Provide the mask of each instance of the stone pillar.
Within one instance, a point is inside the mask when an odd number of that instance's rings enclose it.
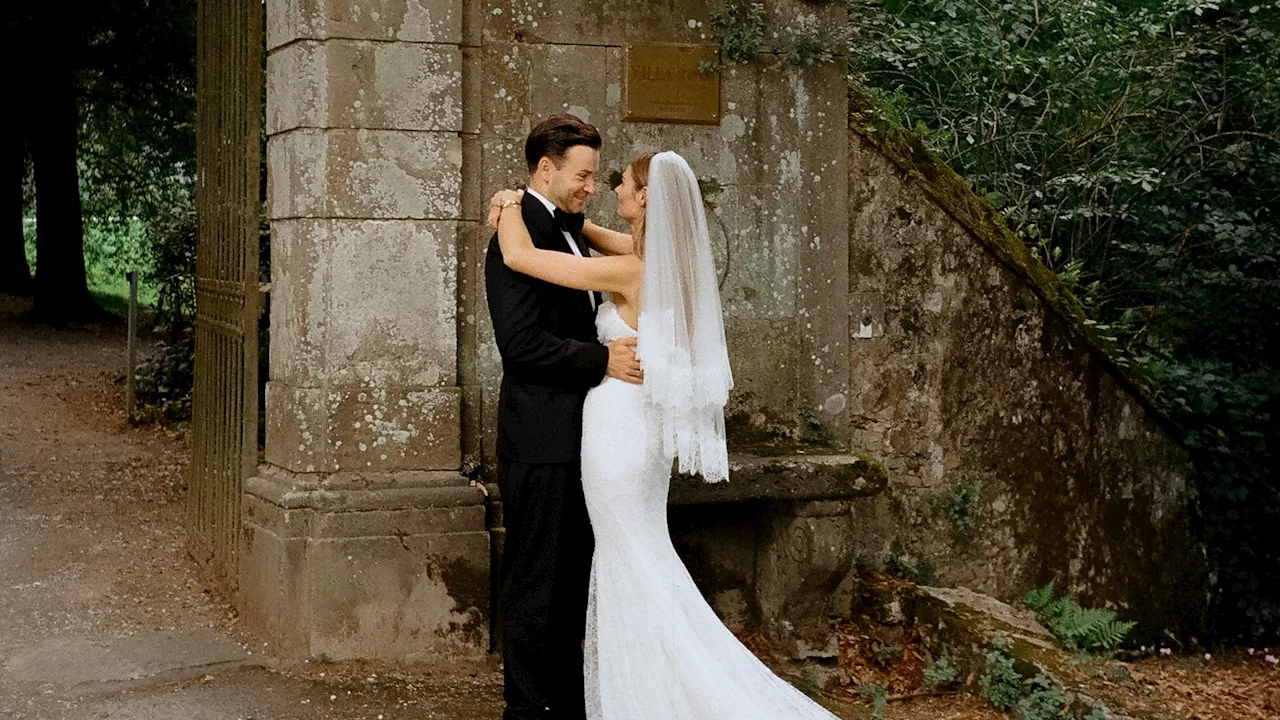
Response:
[[[481,651],[487,648],[489,551],[483,492],[461,475],[461,432],[457,353],[458,235],[462,218],[462,0],[267,0],[267,129],[272,255],[271,332],[265,464],[247,484],[239,595],[243,615],[273,639],[280,653],[411,660],[442,651]]]

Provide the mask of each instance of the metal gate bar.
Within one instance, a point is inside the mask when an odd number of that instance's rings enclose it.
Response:
[[[260,117],[262,98],[262,0],[198,0],[197,14],[197,213],[195,378],[192,411],[193,455],[189,473],[188,504],[192,553],[231,591],[237,586],[241,491],[244,479],[255,472],[257,460],[257,358]]]

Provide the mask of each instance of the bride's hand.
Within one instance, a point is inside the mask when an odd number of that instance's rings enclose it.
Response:
[[[514,190],[501,190],[496,193],[491,200],[489,208],[488,220],[488,224],[493,230],[497,231],[501,212],[501,207],[503,203],[509,200],[513,200],[518,203],[522,201],[524,190],[521,188]]]

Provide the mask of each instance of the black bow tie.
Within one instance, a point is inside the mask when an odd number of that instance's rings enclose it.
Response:
[[[556,207],[553,215],[555,223],[559,228],[570,233],[571,236],[577,236],[581,233],[585,220],[585,216],[581,213],[568,213]]]

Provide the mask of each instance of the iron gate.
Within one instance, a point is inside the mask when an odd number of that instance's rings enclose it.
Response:
[[[258,256],[260,168],[260,115],[262,104],[262,0],[198,0],[197,24],[197,185],[195,372],[192,411],[193,454],[188,483],[189,523],[193,555],[231,591],[237,587],[242,485],[256,469],[258,408],[257,382]]]

